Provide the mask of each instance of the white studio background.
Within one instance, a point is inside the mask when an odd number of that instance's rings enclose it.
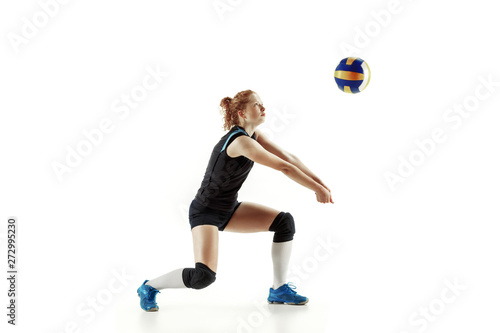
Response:
[[[297,156],[332,189],[334,204],[319,204],[313,192],[274,170],[256,164],[239,193],[239,201],[254,201],[293,214],[297,228],[291,262],[301,273],[290,273],[290,278],[311,301],[306,306],[315,317],[291,306],[283,331],[267,321],[251,327],[252,332],[292,332],[305,321],[311,332],[462,332],[499,330],[498,239],[500,82],[498,34],[500,26],[493,1],[482,0],[463,2],[418,0],[336,1],[159,1],[151,0],[99,1],[26,0],[1,2],[0,123],[1,169],[0,197],[2,258],[6,258],[6,223],[8,215],[19,218],[18,332],[125,332],[124,326],[135,327],[129,318],[152,319],[146,331],[165,331],[168,324],[159,316],[177,303],[185,305],[184,317],[168,319],[186,324],[179,332],[204,331],[237,332],[236,317],[222,322],[190,311],[189,304],[198,302],[225,311],[234,299],[263,302],[273,281],[270,248],[273,233],[247,234],[220,233],[218,281],[204,291],[166,290],[157,296],[161,310],[156,314],[142,313],[135,292],[142,282],[177,268],[194,266],[187,209],[200,184],[213,147],[225,133],[218,105],[222,98],[250,88],[258,92],[268,112],[263,126],[276,143]],[[373,76],[366,90],[353,96],[338,90],[333,75],[339,60],[348,56],[357,56],[368,62]],[[3,278],[0,304],[7,305],[7,280]],[[1,325],[9,329],[4,305]],[[87,153],[79,158],[70,153],[78,149]],[[55,164],[67,167],[58,175]]]

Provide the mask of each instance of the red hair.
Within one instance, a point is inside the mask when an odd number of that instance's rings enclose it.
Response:
[[[256,92],[250,90],[245,90],[237,93],[233,98],[227,97],[223,98],[220,103],[221,109],[221,114],[223,114],[224,122],[223,126],[224,130],[229,130],[235,125],[239,125],[238,112],[240,110],[245,110],[246,106],[249,101],[251,95]]]

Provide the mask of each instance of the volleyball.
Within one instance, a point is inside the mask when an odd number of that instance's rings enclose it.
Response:
[[[342,59],[336,68],[334,75],[337,84],[340,90],[344,92],[353,94],[358,93],[362,91],[366,88],[370,81],[371,73],[368,64],[363,60],[359,58],[351,57],[347,57],[349,58]]]

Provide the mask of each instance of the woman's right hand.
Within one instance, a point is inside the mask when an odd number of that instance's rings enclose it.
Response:
[[[330,201],[333,205],[333,201],[331,196],[331,192],[326,188],[322,186],[320,186],[319,190],[316,192],[315,192],[317,199],[318,202],[323,203],[330,203]]]

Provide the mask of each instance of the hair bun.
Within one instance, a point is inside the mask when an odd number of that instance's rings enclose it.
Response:
[[[250,95],[254,93],[252,90],[245,90],[237,93],[233,98],[229,97],[225,97],[220,101],[221,113],[223,114],[224,122],[223,129],[227,130],[231,129],[233,125],[237,125],[239,122],[237,110],[243,110],[248,102]]]

